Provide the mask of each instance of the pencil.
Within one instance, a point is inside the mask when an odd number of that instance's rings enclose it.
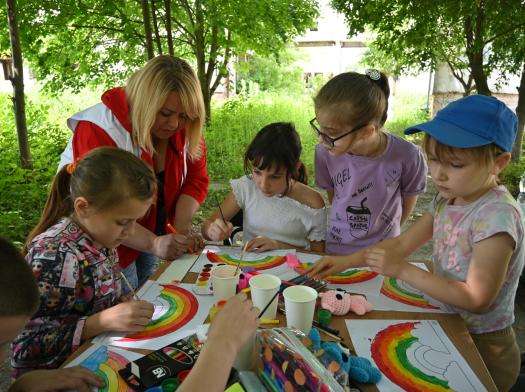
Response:
[[[122,270],[120,273],[123,280],[132,294],[133,294],[133,298],[136,300],[140,300],[139,299],[135,291],[130,283],[126,277],[123,273]]]

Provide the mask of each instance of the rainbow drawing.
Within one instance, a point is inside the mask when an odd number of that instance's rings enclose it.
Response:
[[[274,268],[279,266],[285,262],[286,258],[285,256],[266,256],[259,258],[261,259],[249,260],[250,259],[240,261],[240,259],[228,254],[219,254],[212,252],[207,252],[207,257],[211,262],[216,263],[222,263],[236,266],[240,262],[240,267],[251,267],[257,270],[262,270]]]
[[[447,380],[427,373],[411,363],[407,354],[412,345],[419,343],[419,339],[411,333],[420,322],[403,322],[405,323],[393,324],[378,332],[373,340],[370,348],[372,357],[381,372],[392,382],[408,392],[423,391],[429,392],[452,391]]]
[[[437,306],[433,305],[422,295],[416,292],[407,290],[406,288],[401,287],[398,279],[385,277],[380,292],[384,295],[396,301],[409,305],[421,308],[430,309],[441,309]]]
[[[100,346],[83,361],[79,364],[82,366],[87,368],[92,371],[104,380],[105,385],[103,388],[99,388],[98,391],[109,392],[133,392],[133,389],[129,388],[124,380],[119,376],[118,371],[126,366],[129,361],[121,355],[115,352],[108,350],[107,346]]]
[[[332,284],[351,284],[358,283],[370,280],[375,278],[378,274],[375,272],[363,269],[351,269],[340,273],[336,275],[326,277],[324,280]],[[308,269],[312,267],[314,263],[300,263],[295,269],[298,273],[302,274]]]
[[[154,317],[151,322],[147,325],[143,331],[127,336],[118,340],[123,341],[140,340],[156,338],[178,330],[194,318],[197,312],[199,305],[197,300],[193,294],[187,290],[181,287],[172,285],[160,285],[163,289],[157,299],[162,305],[162,312],[158,317]]]

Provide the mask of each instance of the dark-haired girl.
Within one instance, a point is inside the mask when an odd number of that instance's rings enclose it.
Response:
[[[221,241],[230,236],[234,226],[229,222],[242,208],[243,212],[243,239],[246,243],[246,251],[264,251],[274,249],[287,248],[308,249],[316,251],[324,251],[324,243],[326,227],[326,211],[322,197],[318,192],[306,185],[307,181],[306,169],[300,158],[302,148],[299,137],[292,123],[272,123],[262,128],[247,148],[244,159],[245,176],[230,182],[232,189],[221,204],[224,220],[218,210],[203,223],[202,232],[205,238],[215,241]]]
[[[134,232],[137,220],[149,210],[156,193],[156,179],[151,169],[132,153],[117,148],[103,147],[93,150],[77,163],[64,166],[56,175],[40,221],[30,234],[26,243],[26,259],[33,271],[39,288],[40,306],[20,335],[12,343],[12,364],[15,378],[29,370],[58,368],[65,360],[83,341],[106,331],[141,331],[151,319],[154,309],[151,303],[138,300],[121,301],[121,275],[116,248]]]
[[[327,226],[326,241],[326,252],[334,254],[350,254],[385,239],[399,235],[401,226],[410,215],[416,203],[417,195],[425,190],[427,168],[422,152],[414,144],[385,132],[383,127],[387,118],[389,91],[388,78],[378,70],[368,70],[363,74],[352,72],[342,73],[329,80],[320,90],[314,99],[316,117],[310,122],[319,139],[315,155],[316,185],[326,190],[332,206]]]

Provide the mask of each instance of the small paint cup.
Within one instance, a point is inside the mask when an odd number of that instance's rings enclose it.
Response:
[[[316,302],[318,294],[316,290],[310,287],[302,285],[297,285],[286,288],[283,292],[285,307],[287,326],[296,328],[302,331],[306,334],[310,332],[312,325]]]
[[[161,383],[162,391],[165,392],[174,392],[179,386],[180,385],[178,380],[174,378],[168,378]]]
[[[269,274],[260,274],[254,276],[249,280],[249,284],[251,291],[251,298],[254,306],[261,310],[263,309],[279,290],[281,285],[281,280],[279,277]],[[275,319],[277,313],[278,297],[276,296],[271,304],[260,318]]]
[[[238,283],[241,270],[239,268],[235,275],[236,266],[228,265],[222,265],[216,267],[212,269],[211,274],[211,280],[213,288],[213,294],[215,303],[222,300],[227,300],[236,294],[236,288]]]

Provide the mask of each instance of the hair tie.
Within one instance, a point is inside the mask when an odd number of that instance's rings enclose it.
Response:
[[[381,72],[376,69],[366,69],[365,71],[365,75],[369,77],[371,80],[376,81],[380,80],[381,76]]]
[[[71,162],[73,163],[68,164],[66,168],[67,173],[71,175],[72,175],[76,168],[76,162]]]

